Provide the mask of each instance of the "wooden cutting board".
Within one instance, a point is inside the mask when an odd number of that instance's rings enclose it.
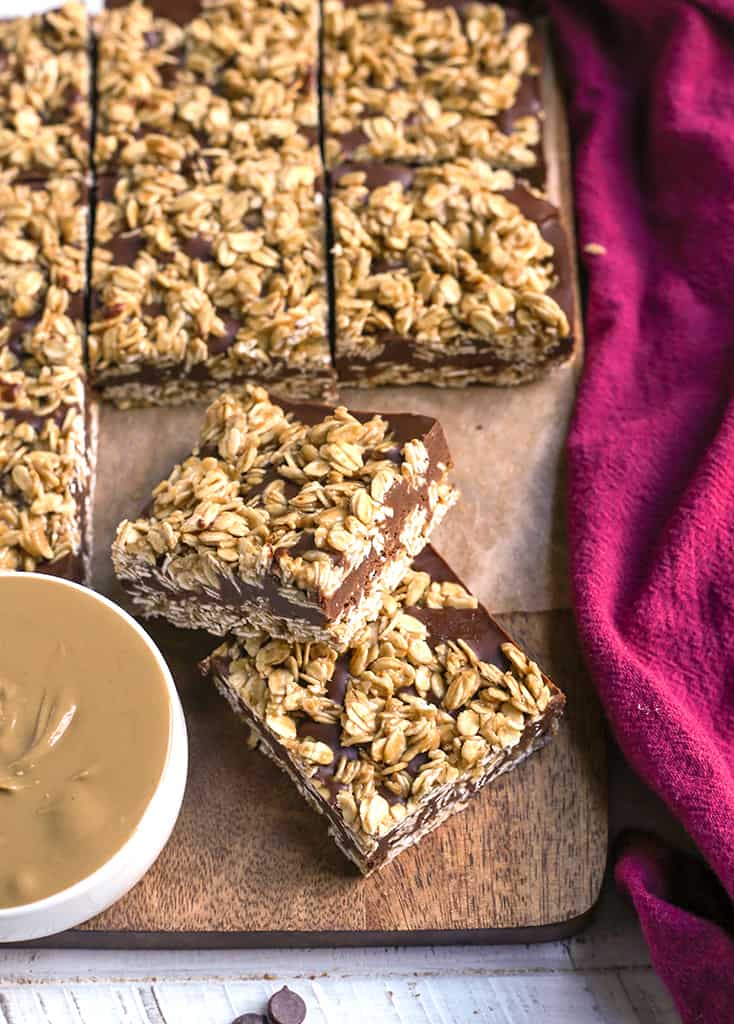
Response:
[[[501,615],[506,629],[531,652],[568,695],[568,711],[553,742],[511,774],[502,777],[447,823],[375,876],[363,880],[331,842],[322,823],[273,764],[247,747],[243,730],[211,685],[199,677],[195,663],[216,644],[210,637],[155,625],[150,630],[173,669],[186,712],[190,741],[190,777],[182,814],[169,845],[144,880],[121,902],[79,930],[47,941],[52,945],[184,947],[534,941],[566,937],[585,923],[597,899],[605,866],[607,843],[605,743],[601,714],[579,655],[571,612],[556,610]],[[571,369],[565,377],[509,392],[478,388],[463,395],[404,388],[398,397],[381,390],[348,399],[358,407],[379,409],[383,403],[438,415],[447,429],[465,499],[445,526],[438,545],[459,572],[471,581],[491,576],[491,568],[477,575],[476,564],[488,558],[492,535],[482,532],[489,519],[503,538],[516,518],[525,524],[513,543],[510,565],[522,562],[524,547],[543,549],[544,572],[564,576],[561,450],[576,372]],[[102,414],[95,524],[94,586],[125,603],[112,577],[108,551],[117,521],[141,508],[152,485],[189,451],[202,413],[191,409],[121,413],[107,407]],[[558,89],[549,65],[546,91],[549,189],[573,238],[568,147]],[[522,501],[505,510],[479,476],[489,467],[501,490],[512,495],[517,475],[506,477],[496,467],[520,449],[529,477]],[[528,508],[536,510],[529,526],[523,518]],[[477,588],[484,599],[492,588]]]
[[[605,760],[603,731],[598,708],[578,655],[570,612],[504,615],[502,622],[542,662],[568,693],[568,713],[554,742],[478,796],[464,813],[459,814],[375,876],[364,880],[335,848],[318,816],[308,809],[284,775],[263,756],[247,748],[240,725],[210,684],[198,677],[193,661],[212,648],[211,637],[158,627],[151,630],[173,668],[187,714],[191,749],[189,782],[184,809],[171,842],[147,877],[122,901],[79,931],[66,934],[61,944],[79,946],[183,946],[358,945],[399,943],[536,941],[564,937],[580,927],[596,901],[606,858]]]

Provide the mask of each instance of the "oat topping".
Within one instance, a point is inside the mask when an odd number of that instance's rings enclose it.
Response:
[[[334,167],[345,158],[359,162],[375,160],[416,164],[442,162],[463,157],[481,158],[496,166],[509,168],[520,174],[535,167],[538,161],[537,149],[540,143],[540,124],[535,116],[518,117],[509,132],[502,131],[492,119],[445,109],[434,96],[419,96],[406,90],[393,91],[386,95],[379,89],[368,90],[361,87],[346,93],[343,102],[348,107],[355,106],[350,99],[353,92],[359,92],[363,113],[338,117],[327,99],[327,120],[326,159],[329,166]],[[350,122],[359,127],[348,128]]]
[[[312,146],[297,160],[285,160],[275,155],[238,163],[225,161],[195,181],[175,172],[149,168],[114,181],[101,181],[97,209],[92,281],[94,300],[89,346],[93,377],[100,382],[146,373],[146,369],[191,371],[194,367],[203,379],[227,380],[245,373],[266,377],[286,369],[295,374],[321,374],[330,372],[323,230],[323,198],[318,186],[319,154]]]
[[[138,0],[128,6],[106,11],[98,20],[98,135],[95,148],[98,167],[105,169],[112,165],[134,166],[145,159],[177,169],[184,158],[201,152],[221,150],[237,157],[251,154],[249,128],[242,122],[251,118],[288,119],[299,126],[317,125],[316,70],[318,37],[316,0],[285,4],[269,0],[207,0],[200,16],[183,26],[160,17]]]
[[[34,570],[80,552],[82,544],[80,510],[89,481],[84,414],[84,389],[79,367],[54,365],[39,367],[35,377],[19,370],[0,370],[0,570]]]
[[[89,132],[90,128],[88,34],[86,7],[82,2],[69,2],[58,10],[10,20],[0,20],[0,178],[34,177],[52,173],[83,174],[88,168]]]
[[[478,603],[458,582],[438,582],[425,572],[410,571],[399,588],[385,598],[379,618],[363,627],[344,655],[324,643],[290,644],[261,635],[239,643],[233,640],[218,648],[208,661],[214,672],[245,705],[265,734],[274,735],[323,798],[336,807],[343,821],[368,847],[419,809],[433,791],[466,778],[479,778],[492,756],[517,745],[529,724],[538,720],[548,706],[552,693],[538,666],[512,643],[502,643],[495,662],[482,660],[462,633],[480,614],[486,621],[482,629],[488,636],[501,636],[485,611],[471,613]],[[440,609],[469,612],[469,618],[442,618]],[[449,638],[433,639],[432,622],[440,623]]]
[[[229,574],[253,582],[269,573],[283,586],[306,594],[331,595],[380,538],[393,513],[390,492],[401,480],[415,486],[426,478],[428,456],[419,436],[397,445],[388,422],[376,414],[362,422],[341,406],[311,424],[272,401],[262,387],[247,387],[244,398],[224,394],[208,409],[198,449],[155,488],[149,516],[120,524],[112,554],[118,567],[131,557],[150,565],[163,562],[177,586],[190,590],[218,586],[218,579]]]
[[[498,4],[468,3],[427,4],[424,0],[346,4],[339,0],[327,0],[324,10],[324,75],[328,162],[333,166],[346,156],[357,161],[377,159],[419,164],[465,156],[481,157],[497,165],[525,171],[537,163],[540,138],[538,69],[532,61],[529,43],[532,25],[511,19]]]
[[[380,165],[363,168],[347,165],[336,174],[331,204],[335,239],[334,253],[337,346],[342,355],[375,356],[389,338],[405,339],[426,357],[472,352],[489,343],[510,355],[516,347],[548,347],[570,334],[567,316],[550,293],[558,283],[553,246],[545,240],[537,223],[525,216],[516,202],[523,191],[515,189],[511,173],[493,169],[480,160],[461,159],[453,163],[413,169]]]
[[[87,202],[84,188],[74,179],[51,179],[44,185],[0,185],[0,372],[22,369],[30,359],[32,366],[53,365],[81,367],[83,298],[85,283],[85,252],[87,233]]]

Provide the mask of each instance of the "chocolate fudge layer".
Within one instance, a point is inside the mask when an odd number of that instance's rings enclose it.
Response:
[[[0,181],[42,179],[51,174],[85,175],[89,168],[89,144],[91,124],[91,110],[89,96],[90,73],[88,20],[85,4],[71,1],[59,9],[26,17],[0,21]]]
[[[340,849],[366,874],[386,864],[458,810],[484,785],[515,766],[548,741],[566,702],[562,694],[477,602],[433,549],[425,548],[398,588],[385,597],[377,619],[361,628],[344,654],[325,643],[290,644],[261,633],[243,641],[229,638],[202,664],[233,708],[250,727],[260,749],[285,770],[308,803],[327,818],[329,831]]]
[[[304,127],[318,125],[317,63],[318,55],[318,8],[315,0],[287,4],[268,0],[211,0],[190,20],[173,20],[174,5],[147,5],[137,2],[105,11],[97,21],[98,52],[97,73],[98,108],[95,153],[98,171],[106,172],[148,161],[178,170],[186,157],[218,152],[236,158],[251,154],[248,128],[242,122],[252,118],[280,118]],[[181,10],[193,15],[192,5],[183,4]]]
[[[358,162],[384,161],[414,164],[433,163],[463,157],[482,157],[495,166],[508,167],[542,185],[544,173],[541,142],[542,108],[541,95],[542,41],[531,25],[495,4],[467,3],[462,0],[395,0],[361,3],[327,0],[324,9],[324,95],[326,155],[330,167],[347,160]]]
[[[515,182],[511,172],[493,169],[481,160],[461,159],[452,163],[416,168],[390,164],[344,165],[334,173],[331,196],[334,243],[336,361],[340,382],[361,386],[426,383],[442,386],[461,386],[472,383],[516,384],[532,379],[548,368],[567,361],[573,353],[573,298],[568,250],[556,208]]]
[[[246,637],[259,633],[306,641],[326,641],[343,648],[358,629],[378,612],[384,591],[396,587],[434,528],[458,496],[447,480],[450,458],[443,431],[433,418],[403,414],[386,416],[273,401],[262,388],[248,387],[242,395],[224,394],[208,409],[197,449],[153,490],[152,501],[139,519],[121,523],[111,552],[115,571],[139,610],[146,616],[160,615],[182,628],[203,628],[216,635],[234,634]]]
[[[180,173],[145,166],[117,180],[100,178],[95,223],[89,351],[92,383],[120,406],[206,400],[235,383],[257,379],[292,398],[333,398],[334,382],[328,335],[323,199],[318,147],[310,146],[298,160],[273,155],[241,162],[224,160],[199,175],[196,181]]]

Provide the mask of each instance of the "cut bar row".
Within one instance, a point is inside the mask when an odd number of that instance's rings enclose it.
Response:
[[[246,380],[264,383],[286,397],[334,399],[337,375],[344,384],[429,383],[440,386],[523,382],[568,359],[574,350],[571,266],[557,211],[524,181],[543,181],[540,155],[540,52],[530,26],[493,5],[414,1],[356,4],[326,2],[324,33],[325,148],[331,171],[325,174],[318,142],[318,27],[315,1],[227,0],[182,6],[136,2],[108,9],[97,22],[96,217],[88,355],[91,385],[121,406],[203,400]],[[0,24],[0,175],[32,178],[58,168],[82,181],[88,167],[89,87],[88,28],[82,5],[71,3],[59,12]],[[333,259],[327,259],[325,230],[330,209],[334,232]],[[332,323],[326,296],[331,275],[335,302]],[[438,132],[447,144],[433,147]]]

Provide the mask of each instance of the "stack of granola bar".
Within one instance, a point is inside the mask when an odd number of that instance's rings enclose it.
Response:
[[[443,430],[434,419],[406,414],[387,416],[278,401],[260,388],[247,387],[243,396],[222,395],[209,407],[196,450],[156,487],[140,518],[120,524],[112,553],[116,573],[142,615],[164,617],[180,628],[202,628],[225,638],[203,667],[251,730],[255,745],[287,773],[303,797],[325,817],[334,840],[365,874],[382,866],[465,805],[482,786],[517,764],[548,740],[563,709],[564,697],[486,612],[426,542],[458,496],[449,481],[450,457]]]

